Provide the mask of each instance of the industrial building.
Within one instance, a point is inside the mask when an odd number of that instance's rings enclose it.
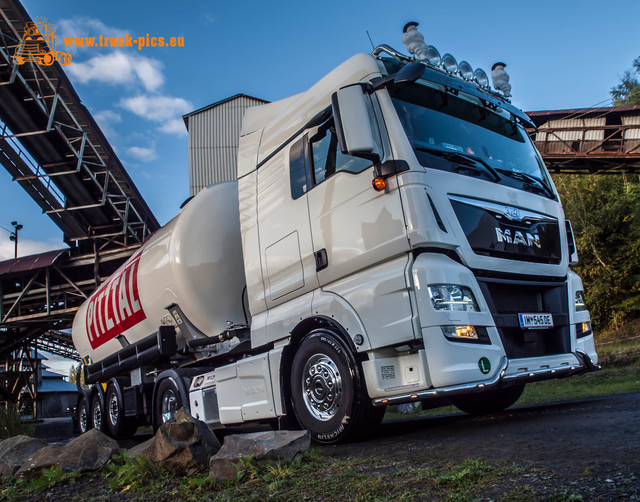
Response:
[[[268,103],[267,101],[244,94],[238,94],[191,112],[183,116],[188,132],[189,173],[190,195],[194,195],[210,184],[237,179],[237,158],[238,142],[244,113],[247,108]]]

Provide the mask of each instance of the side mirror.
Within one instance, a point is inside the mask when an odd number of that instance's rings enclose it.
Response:
[[[371,121],[363,88],[359,85],[352,85],[341,89],[332,95],[332,108],[337,137],[342,153],[368,159],[375,163],[380,162],[380,156],[377,150],[377,145],[373,137]]]

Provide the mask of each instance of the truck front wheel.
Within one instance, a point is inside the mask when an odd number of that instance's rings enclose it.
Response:
[[[523,393],[525,384],[517,385],[464,395],[450,397],[452,404],[464,412],[469,414],[476,415],[491,413],[500,411],[509,407],[515,403]]]
[[[326,330],[316,330],[303,339],[294,357],[291,372],[291,405],[302,428],[307,429],[314,440],[321,443],[335,443],[353,439],[379,423],[384,412],[384,408],[373,408],[362,379],[360,369],[352,354],[335,334]]]

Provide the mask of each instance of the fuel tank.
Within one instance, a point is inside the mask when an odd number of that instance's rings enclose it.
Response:
[[[246,284],[243,263],[239,217],[237,181],[213,185],[197,194],[175,218],[152,235],[134,255],[124,264],[83,303],[75,317],[72,329],[73,341],[81,357],[89,356],[94,363],[157,331],[161,324],[174,324],[166,307],[176,302],[191,323],[205,335],[212,336],[226,329],[226,320],[244,322],[243,291]],[[183,335],[178,331],[178,348],[186,344]]]

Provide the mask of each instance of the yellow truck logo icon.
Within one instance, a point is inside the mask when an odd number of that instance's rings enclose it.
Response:
[[[34,62],[41,65],[48,66],[52,65],[54,61],[58,61],[62,65],[67,65],[71,63],[72,55],[68,53],[57,51],[56,25],[49,23],[44,20],[29,22],[25,27],[23,36],[15,52],[13,58],[16,64],[21,65],[27,62]]]

